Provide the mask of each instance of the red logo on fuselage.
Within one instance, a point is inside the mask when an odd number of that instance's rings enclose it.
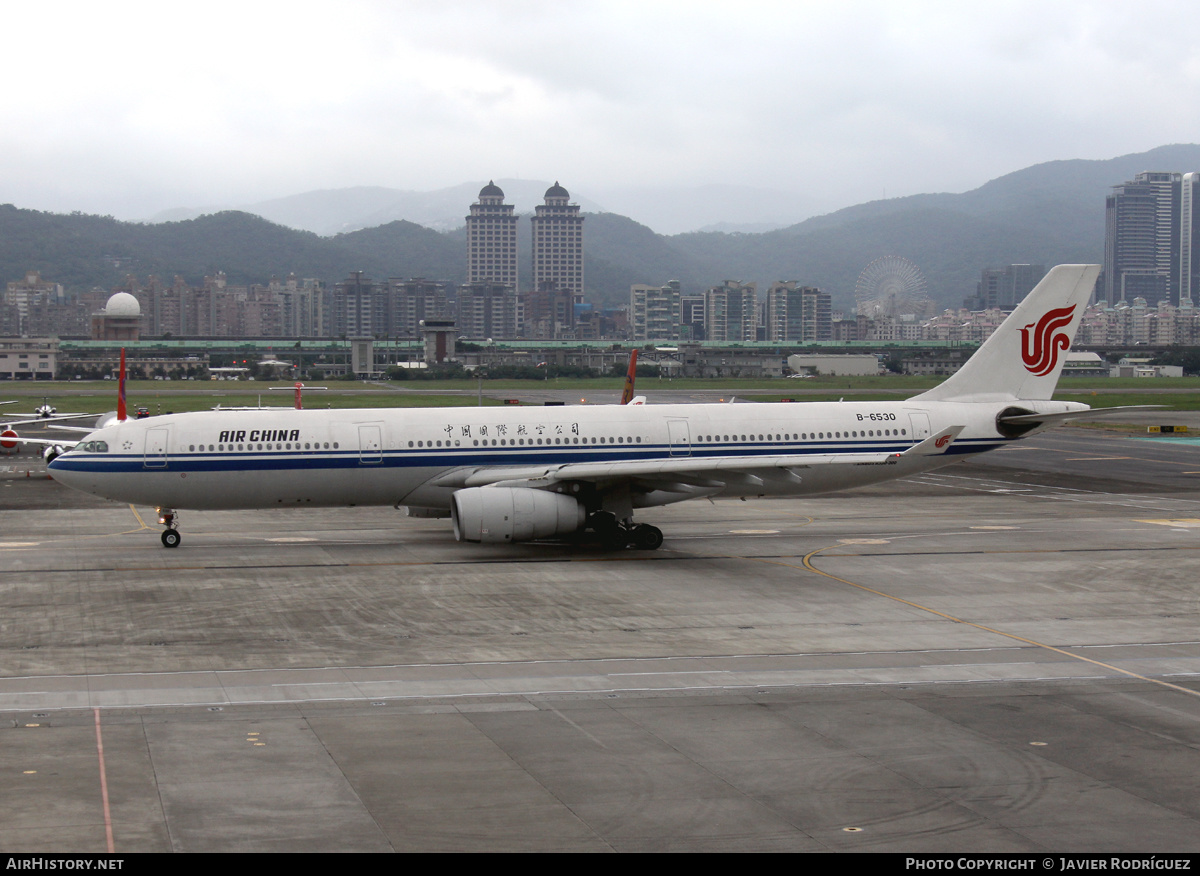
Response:
[[[1025,368],[1036,376],[1045,376],[1054,370],[1058,363],[1060,351],[1064,351],[1070,346],[1070,340],[1065,332],[1055,332],[1070,324],[1076,305],[1070,307],[1052,310],[1043,315],[1036,324],[1031,324],[1019,330],[1022,336],[1022,356]]]

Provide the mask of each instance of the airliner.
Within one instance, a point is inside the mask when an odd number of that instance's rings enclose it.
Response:
[[[180,545],[178,509],[253,509],[371,505],[405,507],[411,517],[449,517],[458,541],[493,544],[582,537],[616,548],[658,549],[665,536],[656,526],[634,522],[634,510],[699,498],[736,498],[820,494],[909,476],[1007,445],[1064,421],[1099,414],[1084,404],[1051,400],[1068,349],[1097,280],[1098,265],[1059,265],[1050,272],[961,369],[935,388],[903,401],[772,404],[691,404],[316,410],[218,410],[121,421],[92,432],[48,465],[52,477],[64,484],[105,498],[157,507],[164,547]]]
[[[22,443],[43,446],[43,458],[49,463],[77,443],[56,439],[41,439],[21,438],[13,427],[35,423],[47,425],[49,429],[77,432],[90,433],[116,422],[122,422],[126,419],[125,372],[126,357],[124,347],[121,351],[118,390],[118,409],[104,414],[89,414],[83,413],[61,414],[44,397],[43,404],[36,409],[30,419],[7,420],[0,424],[0,454],[15,454]],[[96,423],[89,428],[60,425],[64,421],[96,417]],[[16,403],[4,401],[0,405]]]
[[[47,403],[43,403],[28,419],[6,420],[0,423],[0,454],[15,454],[20,444],[31,443],[43,445],[46,449],[44,455],[48,462],[75,442],[62,443],[54,440],[20,438],[14,427],[31,424],[48,425],[48,428],[69,431],[91,432],[115,419],[115,411],[110,414],[59,414]],[[76,420],[85,418],[97,418],[97,423],[88,428],[61,425],[64,421]],[[11,402],[0,402],[5,405]]]

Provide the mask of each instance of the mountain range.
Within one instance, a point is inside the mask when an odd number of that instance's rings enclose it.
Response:
[[[376,187],[364,187],[314,191],[260,202],[167,210],[148,219],[151,223],[197,218],[204,214],[234,210],[251,213],[288,227],[328,236],[373,227],[402,219],[444,232],[463,227],[468,208],[487,181],[474,181],[431,191],[415,191]],[[729,185],[708,185],[695,187],[607,186],[595,192],[581,193],[572,188],[572,199],[586,213],[615,213],[628,216],[666,235],[698,230],[763,231],[788,226],[820,212],[820,205],[790,192]],[[514,205],[518,214],[530,214],[542,200],[550,181],[503,178],[494,180],[505,192],[506,202]]]
[[[665,235],[618,213],[598,212],[600,201],[571,193],[585,211],[585,277],[589,298],[607,307],[627,301],[629,285],[680,280],[685,291],[698,292],[725,279],[756,281],[762,286],[783,278],[829,290],[837,307],[851,307],[857,275],[875,258],[897,254],[915,263],[927,278],[930,294],[940,306],[957,306],[974,291],[982,269],[1017,263],[1052,264],[1101,261],[1104,241],[1104,199],[1110,188],[1145,170],[1187,171],[1200,168],[1200,144],[1178,144],[1106,160],[1065,160],[1038,164],[998,178],[963,194],[924,194],[865,203],[764,232],[699,231]],[[0,280],[19,278],[31,268],[73,290],[117,285],[128,272],[140,277],[154,272],[168,281],[177,273],[193,284],[222,269],[231,283],[253,283],[292,273],[333,283],[358,269],[375,278],[420,276],[464,282],[466,231],[442,221],[449,215],[464,216],[479,192],[476,182],[415,197],[387,189],[367,188],[308,193],[267,203],[259,216],[247,211],[226,211],[173,221],[134,223],[80,214],[59,215],[0,205]],[[518,212],[530,212],[547,185],[544,181],[501,181]],[[285,211],[289,222],[355,229],[324,235],[283,225]],[[521,256],[528,252],[527,224],[522,222]]]

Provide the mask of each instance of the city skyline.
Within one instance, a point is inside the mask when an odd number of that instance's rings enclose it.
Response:
[[[224,335],[241,331],[251,336],[310,335],[411,334],[422,316],[445,317],[445,291],[466,278],[472,334],[550,338],[572,338],[578,322],[582,337],[622,330],[618,326],[601,326],[592,318],[580,322],[580,315],[595,305],[613,305],[611,291],[599,294],[584,285],[584,216],[567,189],[557,181],[543,191],[543,202],[530,218],[527,244],[520,246],[519,218],[500,187],[491,181],[479,190],[476,201],[468,206],[466,233],[461,239],[460,265],[448,275],[440,268],[422,273],[403,261],[365,271],[339,269],[337,276],[288,270],[287,304],[282,304],[278,267],[267,272],[276,276],[265,286],[253,278],[247,285],[245,264],[226,293],[227,278],[218,260],[205,273],[202,294],[194,295],[180,275],[166,287],[165,278],[177,274],[169,260],[158,270],[128,272],[119,287],[136,295],[142,288],[154,296],[146,313],[151,322],[142,328],[148,333]],[[1191,192],[1198,174],[1166,169],[1157,162],[1163,155],[1181,156],[1167,148],[1140,156],[1158,169],[1142,172],[1126,183],[1109,183],[1110,252],[1133,254],[1119,259],[1122,294],[1102,293],[1107,302],[1145,298],[1151,306],[1164,297],[1177,304],[1180,276],[1195,277],[1196,265],[1184,272],[1181,261],[1188,261],[1200,247],[1180,247],[1193,238],[1198,218],[1182,205],[1197,201],[1181,197]],[[806,280],[791,269],[767,269],[777,280],[729,279],[740,275],[713,263],[698,286],[694,275],[670,294],[680,298],[669,308],[679,321],[671,335],[683,337],[682,328],[697,323],[692,300],[701,289],[704,330],[711,340],[753,340],[756,336],[783,339],[829,336],[828,317],[832,295],[825,283]],[[54,269],[32,284],[29,266],[25,284],[10,281],[7,296],[9,308],[0,322],[25,334],[33,323],[31,305],[65,303],[63,279]],[[974,297],[980,305],[1013,305],[1045,269],[1011,262],[1008,268],[993,268],[984,263],[984,280]],[[1045,192],[1062,191],[1059,179],[1071,177],[1060,166],[1044,165],[1021,176],[1014,191],[1032,194],[1035,200]],[[633,257],[623,271],[633,279],[624,289],[647,288],[644,281],[674,274],[669,266],[641,261],[635,251],[626,252]],[[315,297],[302,304],[293,294],[315,282],[326,284],[352,307],[317,305]],[[104,254],[99,261],[133,267],[141,260],[132,252],[119,257]],[[391,277],[385,283],[391,304],[383,305],[379,293],[381,281],[370,277]],[[32,239],[31,234],[14,225],[14,239]],[[825,305],[806,299],[805,289],[824,297]],[[617,226],[601,224],[602,236],[611,238]],[[59,314],[77,324],[83,313]],[[82,302],[76,285],[68,298]],[[757,288],[767,288],[766,298],[758,299]],[[218,293],[228,302],[224,310],[218,305]],[[251,240],[251,233],[239,235],[239,243]],[[452,242],[456,237],[425,233]],[[186,301],[194,303],[194,312],[183,309]],[[530,254],[522,269],[522,248]],[[872,265],[898,257],[876,258]],[[1133,245],[1112,245],[1125,238]],[[322,309],[324,316],[317,319],[314,308]],[[189,253],[197,248],[198,240],[187,247]],[[307,322],[312,330],[300,329],[301,322]],[[1085,259],[1059,259],[1073,264]],[[635,334],[642,321],[634,318]],[[923,307],[912,313],[929,315]],[[1113,208],[1128,201],[1128,209]],[[1001,192],[999,201],[1011,205]],[[1194,233],[1180,235],[1186,226]]]

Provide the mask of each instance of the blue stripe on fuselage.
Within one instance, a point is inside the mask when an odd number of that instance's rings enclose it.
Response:
[[[114,473],[170,470],[175,472],[290,471],[314,469],[340,469],[425,467],[440,468],[495,465],[557,465],[580,462],[614,462],[653,459],[718,459],[731,456],[824,456],[843,453],[901,453],[915,443],[818,441],[795,446],[765,443],[691,445],[689,454],[672,453],[668,444],[625,448],[584,446],[483,448],[479,447],[389,450],[372,453],[342,450],[304,453],[258,452],[178,453],[152,459],[140,454],[97,454],[73,452],[55,458],[49,465],[49,470]],[[974,454],[995,449],[1009,442],[990,438],[956,440],[946,451],[946,455]]]

